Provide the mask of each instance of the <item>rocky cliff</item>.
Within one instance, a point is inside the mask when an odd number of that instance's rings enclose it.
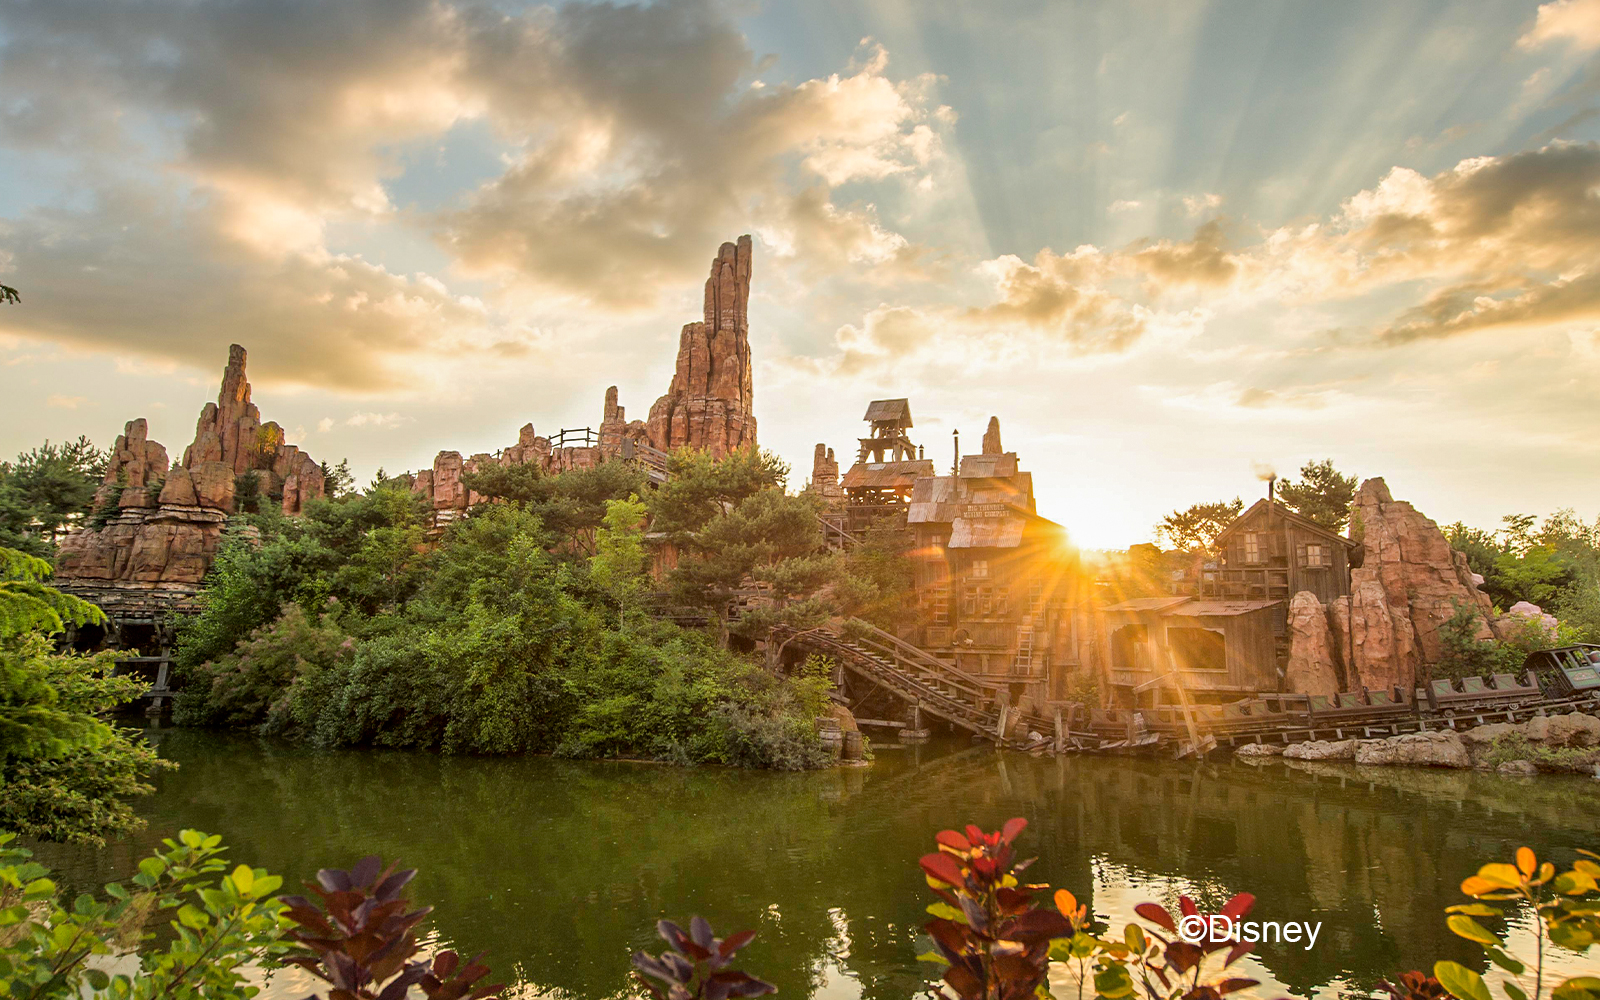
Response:
[[[1316,598],[1305,591],[1295,597],[1290,610],[1291,647],[1287,671],[1292,690],[1325,694],[1329,669],[1339,672],[1343,690],[1401,688],[1412,690],[1427,674],[1426,667],[1442,659],[1441,627],[1461,604],[1481,612],[1480,638],[1494,638],[1492,605],[1468,567],[1465,555],[1453,550],[1438,525],[1407,502],[1394,500],[1382,477],[1363,481],[1355,498],[1349,537],[1363,544],[1361,565],[1351,571],[1351,595],[1334,599],[1322,610],[1326,637],[1318,637],[1319,619],[1310,606]]]
[[[747,313],[751,278],[752,242],[747,234],[734,243],[724,243],[713,263],[705,288],[703,321],[686,325],[681,333],[675,373],[667,393],[653,403],[647,423],[649,440],[663,451],[684,446],[705,449],[717,457],[756,443],[756,423],[752,410],[752,374]]]
[[[306,501],[324,494],[322,468],[296,446],[286,444],[281,426],[273,422],[262,423],[246,375],[246,351],[232,344],[217,403],[206,403],[197,423],[195,440],[185,451],[182,463],[168,468],[166,448],[149,439],[146,419],[131,420],[116,440],[97,502],[97,522],[65,539],[57,558],[56,581],[67,589],[92,596],[110,610],[140,603],[142,597],[182,598],[193,594],[220,545],[223,528],[234,507],[239,476],[255,474],[263,502],[280,502],[286,514],[298,514]],[[108,513],[114,495],[117,512]]]

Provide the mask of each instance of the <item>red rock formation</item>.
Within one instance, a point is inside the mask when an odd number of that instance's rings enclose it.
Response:
[[[1002,455],[1004,451],[1001,440],[1000,427],[997,416],[991,416],[982,440],[982,455]]]
[[[198,418],[194,442],[186,450],[182,465],[192,471],[204,463],[219,463],[238,475],[254,472],[259,479],[262,495],[281,495],[284,514],[300,514],[305,502],[323,496],[325,488],[321,466],[295,446],[286,444],[283,429],[275,422],[261,423],[259,408],[250,400],[251,388],[246,375],[247,352],[241,345],[230,345],[230,352],[217,402],[206,404]],[[213,480],[220,474],[214,470],[207,473]],[[231,488],[226,509],[231,509]],[[221,496],[221,490],[213,490],[212,496]]]
[[[146,597],[193,595],[218,549],[227,515],[234,509],[236,477],[253,471],[260,479],[263,495],[281,494],[284,513],[298,514],[306,501],[324,494],[322,468],[296,446],[285,444],[282,428],[272,421],[262,425],[245,373],[246,351],[233,344],[217,402],[206,404],[199,418],[194,442],[186,449],[182,464],[168,470],[166,449],[147,438],[147,422],[142,418],[129,422],[113,447],[103,492],[125,483],[119,501],[120,513],[99,527],[87,527],[65,539],[58,554],[56,579],[65,587],[100,601],[136,605]],[[162,485],[157,496],[150,487]]]
[[[1285,680],[1287,690],[1298,693],[1332,695],[1340,690],[1326,609],[1312,592],[1303,591],[1295,595],[1290,605],[1287,623],[1290,641]]]
[[[682,329],[675,373],[668,391],[651,406],[647,427],[650,443],[663,451],[685,446],[703,449],[718,457],[756,443],[756,423],[752,410],[752,380],[747,313],[751,275],[752,245],[750,236],[743,236],[735,243],[723,243],[705,286],[704,321],[687,325]]]
[[[832,450],[823,443],[818,443],[815,448],[812,474],[809,487],[810,491],[820,496],[827,502],[842,502],[845,498],[845,493],[839,481],[839,465]]]

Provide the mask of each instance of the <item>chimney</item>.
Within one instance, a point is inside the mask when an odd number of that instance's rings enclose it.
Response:
[[[953,429],[952,433],[953,437],[953,442],[954,458],[951,473],[952,477],[959,474],[960,451],[959,444],[959,429]]]
[[[1274,498],[1276,474],[1267,477],[1267,497],[1270,506],[1273,502]]]

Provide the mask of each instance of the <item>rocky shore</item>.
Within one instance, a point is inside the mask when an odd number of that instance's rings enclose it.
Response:
[[[1600,774],[1600,717],[1579,713],[1537,717],[1522,724],[1490,724],[1462,731],[1439,730],[1375,739],[1353,739],[1338,741],[1312,741],[1286,746],[1263,743],[1238,746],[1234,754],[1247,760],[1274,757],[1303,761],[1342,761],[1375,766],[1407,766],[1491,770],[1509,774],[1564,773]]]

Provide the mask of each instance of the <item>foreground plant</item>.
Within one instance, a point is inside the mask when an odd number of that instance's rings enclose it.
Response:
[[[394,863],[384,869],[378,855],[366,856],[350,870],[321,869],[315,883],[305,883],[319,898],[316,904],[302,895],[283,898],[287,916],[297,925],[286,936],[295,948],[284,963],[302,967],[334,987],[330,1000],[404,1000],[413,984],[430,1000],[478,1000],[496,995],[506,984],[474,985],[490,972],[480,961],[482,953],[463,965],[456,951],[442,951],[431,961],[410,961],[420,948],[413,929],[431,912],[431,906],[414,910],[401,892],[416,874],[414,868],[396,872]]]
[[[1254,946],[1215,931],[1209,915],[1200,912],[1191,897],[1180,895],[1178,918],[1156,903],[1148,902],[1135,906],[1135,913],[1156,926],[1148,935],[1138,924],[1127,924],[1123,940],[1128,953],[1125,962],[1110,963],[1102,995],[1111,998],[1132,994],[1135,975],[1147,996],[1155,1000],[1210,1000],[1258,985],[1258,980],[1227,975],[1226,970]],[[1252,909],[1256,898],[1247,892],[1234,895],[1217,914],[1235,925]],[[1182,936],[1180,927],[1192,925],[1205,928],[1205,935]],[[1216,980],[1206,981],[1208,958],[1220,956],[1221,964],[1213,963]],[[1123,964],[1123,975],[1115,975],[1116,964]],[[1128,981],[1124,990],[1122,980],[1124,974]]]
[[[26,850],[9,846],[14,834],[0,834],[0,996],[30,1000],[96,998],[207,998],[211,1000],[245,1000],[259,991],[246,983],[242,970],[270,960],[283,949],[284,905],[272,898],[282,879],[240,864],[228,875],[219,837],[185,829],[176,841],[164,840],[165,849],[141,861],[132,892],[117,883],[105,887],[106,902],[81,894],[67,910],[56,898],[56,885]],[[96,966],[109,957],[138,953],[137,974],[112,976]],[[172,931],[170,944],[160,949],[139,947],[154,937],[146,929],[166,920]]]
[[[656,1000],[725,1000],[729,997],[755,997],[777,992],[776,987],[739,970],[725,968],[735,953],[754,939],[755,931],[743,931],[722,939],[715,938],[709,922],[698,916],[692,918],[688,935],[672,921],[662,920],[657,925],[659,935],[669,943],[669,950],[657,957],[640,950],[631,959],[640,981]]]
[[[1508,1000],[1541,1000],[1545,987],[1546,942],[1570,952],[1584,955],[1600,938],[1600,855],[1585,850],[1569,870],[1558,873],[1555,864],[1539,861],[1531,848],[1521,847],[1515,853],[1514,863],[1489,863],[1461,883],[1461,891],[1479,902],[1448,907],[1447,927],[1455,934],[1480,946],[1491,964],[1503,972],[1498,984]],[[1503,933],[1488,929],[1478,918],[1506,919],[1505,911],[1484,901],[1518,901],[1530,907],[1538,920],[1537,953],[1531,962],[1515,956],[1508,951]],[[1449,960],[1434,964],[1434,979],[1458,1000],[1494,1000],[1489,985],[1481,974]],[[1565,979],[1550,989],[1551,1000],[1600,1000],[1600,976],[1582,975]]]
[[[919,862],[928,884],[942,901],[927,907],[934,919],[924,926],[933,939],[936,951],[925,958],[948,965],[942,979],[963,1000],[1018,1000],[1035,995],[1046,984],[1051,940],[1073,934],[1073,925],[1066,915],[1034,904],[1032,893],[1048,886],[1020,884],[1016,876],[1035,860],[1016,861],[1012,843],[1027,825],[1026,819],[1013,818],[994,834],[968,824],[965,834],[948,829],[937,834],[938,852],[924,855]]]

